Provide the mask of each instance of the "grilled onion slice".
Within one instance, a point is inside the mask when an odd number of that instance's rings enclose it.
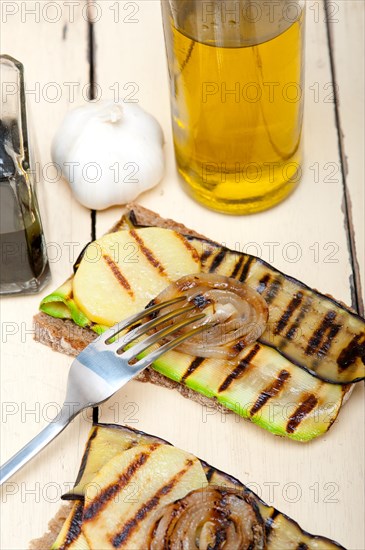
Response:
[[[178,317],[179,322],[182,318],[195,315],[197,311],[204,312],[206,316],[202,319],[174,334],[174,338],[179,335],[203,324],[208,324],[212,326],[200,334],[190,338],[175,349],[193,356],[223,358],[227,359],[235,357],[243,348],[257,340],[265,330],[268,317],[268,306],[260,294],[250,287],[234,279],[222,275],[201,273],[182,277],[169,286],[153,300],[154,304],[180,296],[185,297],[189,305],[193,306],[192,311]],[[164,309],[163,313],[169,310]]]
[[[247,493],[240,493],[232,489],[210,486],[203,489],[199,489],[191,492],[186,496],[160,510],[149,535],[149,550],[208,550],[212,549],[237,550],[261,550],[265,548],[265,534],[263,521],[253,497]]]

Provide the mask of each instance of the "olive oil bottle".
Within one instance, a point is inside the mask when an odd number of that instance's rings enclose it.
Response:
[[[304,7],[297,3],[298,9],[293,11],[294,2],[275,3],[276,11],[265,8],[269,2],[208,2],[198,0],[186,2],[162,2],[171,91],[172,125],[177,166],[189,193],[198,201],[213,209],[234,214],[244,214],[266,209],[283,200],[295,187],[300,180],[302,159],[301,140],[303,109],[303,81]]]

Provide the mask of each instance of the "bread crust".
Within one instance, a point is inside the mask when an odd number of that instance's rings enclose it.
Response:
[[[35,332],[35,340],[50,347],[54,350],[75,357],[98,336],[90,329],[77,326],[73,321],[53,318],[41,311],[34,316]],[[147,368],[135,378],[141,382],[149,382],[166,388],[178,390],[180,394],[203,405],[232,414],[229,410],[222,406],[216,399],[208,398],[174,381],[151,369]],[[125,211],[133,210],[139,224],[156,226],[171,229],[184,234],[203,238],[207,238],[187,227],[170,219],[163,218],[154,212],[136,204],[128,204]],[[29,550],[49,550],[59,533],[70,511],[72,504],[68,504],[60,508],[56,515],[49,523],[47,532],[40,538],[30,542]],[[113,227],[110,232],[119,231],[121,224],[121,219]]]
[[[61,507],[53,518],[49,522],[48,527],[48,531],[40,538],[32,540],[29,544],[29,550],[49,550],[55,541],[60,531],[70,512],[73,503],[69,502]]]
[[[34,316],[35,332],[35,340],[48,346],[54,350],[75,357],[98,336],[91,329],[79,327],[72,320],[56,319],[42,312]],[[149,382],[166,388],[178,390],[181,395],[197,402],[202,405],[232,414],[232,412],[219,403],[215,398],[208,398],[191,389],[172,380],[157,372],[151,368],[147,368],[135,378],[141,382]],[[180,223],[170,219],[163,218],[156,213],[141,206],[133,203],[126,206],[126,211],[133,211],[139,225],[149,225],[171,229],[180,233],[205,239],[206,237]],[[114,232],[119,230],[122,222],[122,217],[113,227],[110,232]]]
[[[73,321],[53,318],[41,312],[34,316],[35,332],[34,339],[50,347],[54,350],[72,356],[76,356],[98,336],[90,329],[77,326]],[[141,382],[148,382],[171,389],[176,389],[183,396],[197,402],[202,405],[222,411],[228,414],[234,414],[214,398],[208,398],[195,391],[164,376],[151,368],[147,368],[135,378]],[[158,214],[136,203],[126,205],[126,212],[133,211],[137,223],[141,225],[161,227],[174,230],[182,234],[207,239],[205,236],[171,219],[163,218]],[[111,228],[110,232],[118,231],[122,223],[122,218]],[[346,402],[354,386],[346,390],[344,402]],[[341,304],[349,309],[347,305]]]
[[[35,339],[57,351],[72,356],[76,356],[98,336],[91,329],[78,327],[73,321],[53,318],[42,312],[34,316],[35,330]],[[189,388],[162,375],[151,368],[147,368],[135,378],[141,382],[148,382],[171,389],[176,389],[183,396],[195,401],[204,406],[222,411],[226,414],[234,414],[214,398],[208,398]],[[156,226],[174,230],[180,233],[206,239],[205,236],[185,226],[170,219],[163,218],[156,213],[137,204],[133,203],[126,206],[126,211],[133,211],[139,225]],[[60,509],[54,518],[49,523],[49,531],[41,538],[31,541],[30,550],[49,550],[69,513],[72,504],[68,504]],[[113,226],[110,232],[118,231],[121,227],[122,219]],[[343,403],[346,402],[353,389],[353,385],[347,390]]]
[[[96,338],[96,334],[90,329],[77,326],[73,321],[53,318],[46,314],[41,312],[34,316],[35,332],[35,340],[47,345],[53,349],[71,356],[75,356],[79,353],[90,343]],[[169,219],[163,218],[156,213],[137,204],[132,203],[126,206],[126,211],[133,211],[139,225],[149,225],[171,229],[183,234],[203,238],[207,238],[184,225]],[[122,222],[122,217],[112,228],[109,232],[114,232],[119,230]],[[155,384],[161,378],[168,380],[160,374],[156,379]],[[166,382],[161,381],[161,385],[166,386]],[[136,379],[144,381],[143,376]]]

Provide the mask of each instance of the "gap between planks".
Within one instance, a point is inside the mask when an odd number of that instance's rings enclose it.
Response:
[[[351,200],[349,190],[347,184],[347,171],[345,147],[343,140],[337,84],[336,70],[333,49],[333,38],[329,20],[328,0],[324,0],[325,20],[330,66],[334,95],[334,110],[340,160],[343,191],[343,201],[344,221],[351,267],[350,286],[351,290],[352,306],[360,315],[364,315],[364,304],[362,298],[360,272],[356,251],[355,236],[355,230],[353,222]],[[90,88],[89,99],[91,100],[95,99],[96,72],[95,53],[95,38],[94,25],[89,18],[88,25],[88,45],[89,79]],[[96,240],[96,222],[97,212],[93,209],[90,213],[91,219],[91,240]],[[90,6],[90,0],[85,0],[87,1]]]
[[[94,24],[90,20],[90,15],[88,12],[88,22],[87,20],[88,29],[87,38],[88,42],[87,46],[88,50],[89,74],[89,100],[93,100],[96,96],[95,91],[95,39]],[[96,238],[96,218],[97,214],[96,210],[90,210],[91,234],[91,241],[94,241]],[[93,423],[98,423],[99,419],[99,407],[93,407],[92,413],[92,417]]]
[[[353,222],[351,199],[347,183],[347,167],[345,147],[341,123],[340,108],[337,85],[338,86],[334,56],[334,42],[330,22],[329,11],[328,6],[329,0],[324,0],[325,20],[326,30],[328,45],[330,68],[332,79],[334,99],[334,109],[335,119],[338,141],[339,156],[341,165],[341,171],[343,190],[343,200],[344,222],[347,238],[348,247],[352,272],[350,279],[352,306],[360,315],[364,315],[364,304],[362,299],[360,271],[356,252],[355,235],[355,230]]]

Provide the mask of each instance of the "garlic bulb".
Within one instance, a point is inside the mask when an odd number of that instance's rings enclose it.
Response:
[[[125,204],[133,200],[142,192],[158,184],[164,173],[163,135],[161,127],[154,117],[135,104],[110,101],[90,102],[68,112],[54,138],[52,145],[52,159],[61,170],[64,177],[68,182],[77,200],[86,207],[99,210],[118,204]]]

